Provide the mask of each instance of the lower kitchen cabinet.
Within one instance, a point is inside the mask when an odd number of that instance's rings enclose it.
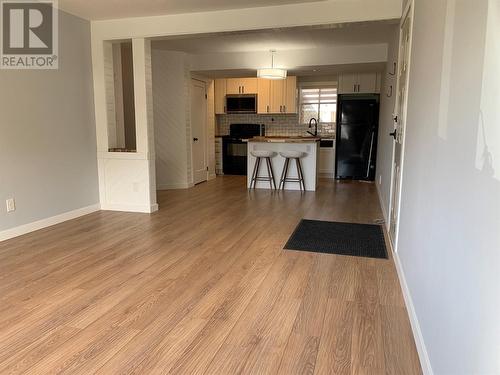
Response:
[[[217,175],[222,175],[223,173],[223,143],[222,145],[223,140],[222,137],[216,137],[215,140],[215,171]]]
[[[328,147],[320,146],[319,161],[319,173],[321,177],[326,178],[334,178],[335,174],[335,141],[333,141],[333,145]],[[323,144],[326,141],[322,141]]]

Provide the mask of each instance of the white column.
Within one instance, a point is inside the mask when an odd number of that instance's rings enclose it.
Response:
[[[137,152],[132,153],[120,152],[108,152],[109,140],[108,120],[112,120],[108,111],[106,89],[107,85],[115,83],[109,80],[106,67],[109,62],[105,59],[107,48],[110,42],[93,39],[92,46],[93,59],[94,91],[95,108],[100,200],[101,208],[105,210],[111,210],[148,213],[157,211],[155,174],[154,136],[153,129],[151,68],[151,54],[150,41],[143,38],[138,38],[132,40],[133,48],[133,62]]]

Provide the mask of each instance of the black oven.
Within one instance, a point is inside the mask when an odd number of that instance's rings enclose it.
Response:
[[[247,145],[248,139],[255,137],[253,136],[265,135],[265,126],[258,124],[230,124],[230,135],[223,137],[223,170],[224,174],[233,175],[247,175]]]
[[[228,114],[247,113],[251,114],[257,113],[257,94],[246,94],[244,95],[226,95],[226,111]]]

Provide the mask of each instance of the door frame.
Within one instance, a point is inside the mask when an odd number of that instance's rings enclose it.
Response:
[[[400,31],[398,47],[398,72],[401,59],[401,54],[402,34],[401,30],[407,18],[410,18],[409,43],[408,47],[410,52],[408,58],[406,85],[406,91],[404,97],[405,104],[404,109],[404,120],[402,131],[399,182],[399,192],[398,197],[394,198],[394,191],[396,180],[394,167],[396,154],[396,142],[393,141],[391,165],[390,201],[389,204],[387,230],[390,241],[395,252],[398,252],[398,243],[400,224],[402,193],[402,187],[404,168],[407,118],[408,106],[408,97],[410,81],[409,81],[411,66],[411,55],[413,39],[414,15],[414,0],[410,0],[407,4],[403,12],[399,25]],[[395,201],[397,202],[397,217],[395,225],[394,239],[391,235],[391,215]],[[400,84],[399,73],[396,84],[396,93],[399,93]],[[395,105],[395,112],[399,105],[399,95],[397,95]]]
[[[204,85],[205,97],[205,103],[206,109],[204,121],[205,128],[204,135],[204,139],[201,141],[205,144],[204,151],[204,159],[206,171],[206,179],[200,183],[205,182],[209,180],[208,159],[208,118],[207,120],[208,112],[208,102],[207,97],[208,93],[207,86],[207,82],[201,79],[191,77],[190,84],[190,88],[194,81],[195,81]],[[191,175],[192,183],[196,186],[195,177],[194,161],[193,144],[193,129],[192,122],[190,127],[191,157]],[[192,118],[191,111],[191,107],[192,93],[190,89],[189,101],[190,99],[190,123]]]

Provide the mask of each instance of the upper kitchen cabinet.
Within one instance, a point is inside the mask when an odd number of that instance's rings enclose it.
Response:
[[[258,100],[258,104],[257,108],[258,114],[262,114],[271,113],[271,107],[270,109],[271,103],[270,93],[271,87],[271,80],[267,79],[263,79],[259,78],[258,81],[258,94],[257,98]]]
[[[380,89],[381,77],[379,73],[344,73],[339,76],[339,93],[342,94],[365,93],[380,93]]]
[[[215,114],[225,114],[226,112],[226,79],[216,79],[214,83],[214,94],[215,110]]]
[[[285,98],[284,111],[286,113],[297,113],[297,100],[298,96],[297,91],[297,79],[294,75],[286,78]]]
[[[226,80],[226,94],[230,95],[237,94],[256,94],[258,90],[258,78],[231,78]]]
[[[297,113],[297,82],[296,77],[287,77],[287,80],[278,80],[258,79],[258,113],[262,114],[269,113],[275,114],[280,113]]]
[[[285,104],[286,86],[286,80],[271,80],[270,89],[270,113],[283,113],[283,108]]]

